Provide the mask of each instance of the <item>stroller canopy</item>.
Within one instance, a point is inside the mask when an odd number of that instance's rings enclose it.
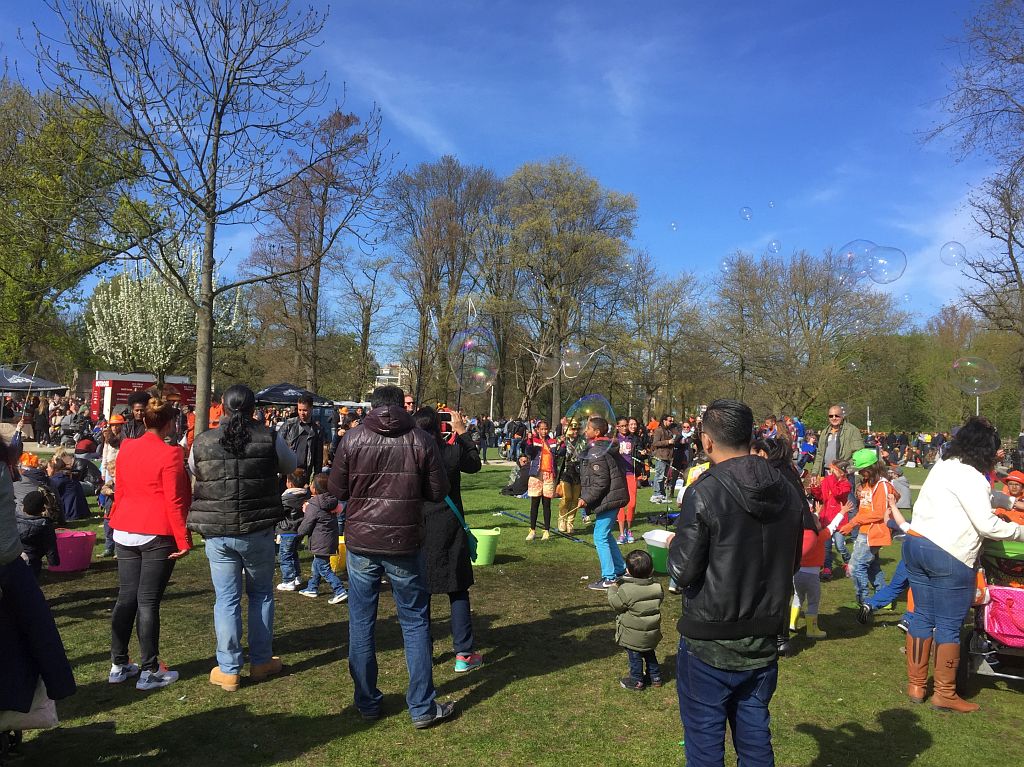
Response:
[[[0,366],[0,391],[9,392],[43,392],[66,391],[68,387],[23,372],[19,372],[10,368]]]
[[[288,383],[281,383],[261,390],[255,394],[257,404],[266,405],[295,405],[300,397],[307,396],[312,397],[314,405],[324,407],[333,407],[332,401],[315,393],[298,386]]]

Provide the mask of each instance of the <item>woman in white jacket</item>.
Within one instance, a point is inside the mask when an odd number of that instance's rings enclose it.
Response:
[[[960,657],[959,637],[963,620],[973,601],[975,590],[975,564],[985,539],[1024,540],[1024,527],[1002,520],[993,513],[990,496],[991,486],[986,475],[994,469],[999,443],[997,432],[986,418],[973,417],[968,419],[951,443],[944,458],[928,474],[914,507],[910,530],[904,542],[903,552],[914,600],[914,610],[907,639],[908,696],[915,702],[924,702],[934,631],[935,656],[933,708],[966,713],[978,710],[978,705],[964,701],[957,696],[955,683]]]

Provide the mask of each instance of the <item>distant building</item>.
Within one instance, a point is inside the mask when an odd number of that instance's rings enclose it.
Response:
[[[400,363],[391,363],[380,368],[374,382],[373,388],[386,385],[395,385],[404,389],[409,378],[408,371],[403,368]]]

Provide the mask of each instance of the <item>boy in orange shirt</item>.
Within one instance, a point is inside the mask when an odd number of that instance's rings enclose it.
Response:
[[[894,489],[886,477],[886,468],[873,449],[864,448],[855,452],[852,457],[853,466],[860,476],[861,485],[858,491],[859,505],[856,515],[844,525],[837,527],[845,536],[856,527],[860,527],[851,560],[858,608],[868,597],[869,584],[877,591],[886,586],[886,579],[880,565],[879,552],[881,547],[889,545],[892,541],[890,529],[887,524],[887,517],[890,497],[895,495]],[[832,522],[833,527],[837,525],[840,517]]]

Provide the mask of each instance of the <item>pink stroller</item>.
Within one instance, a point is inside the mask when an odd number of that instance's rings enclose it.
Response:
[[[1024,542],[988,541],[983,549],[981,559],[988,585],[974,609],[974,627],[963,635],[960,670],[964,682],[970,674],[1013,680],[1024,681]]]

